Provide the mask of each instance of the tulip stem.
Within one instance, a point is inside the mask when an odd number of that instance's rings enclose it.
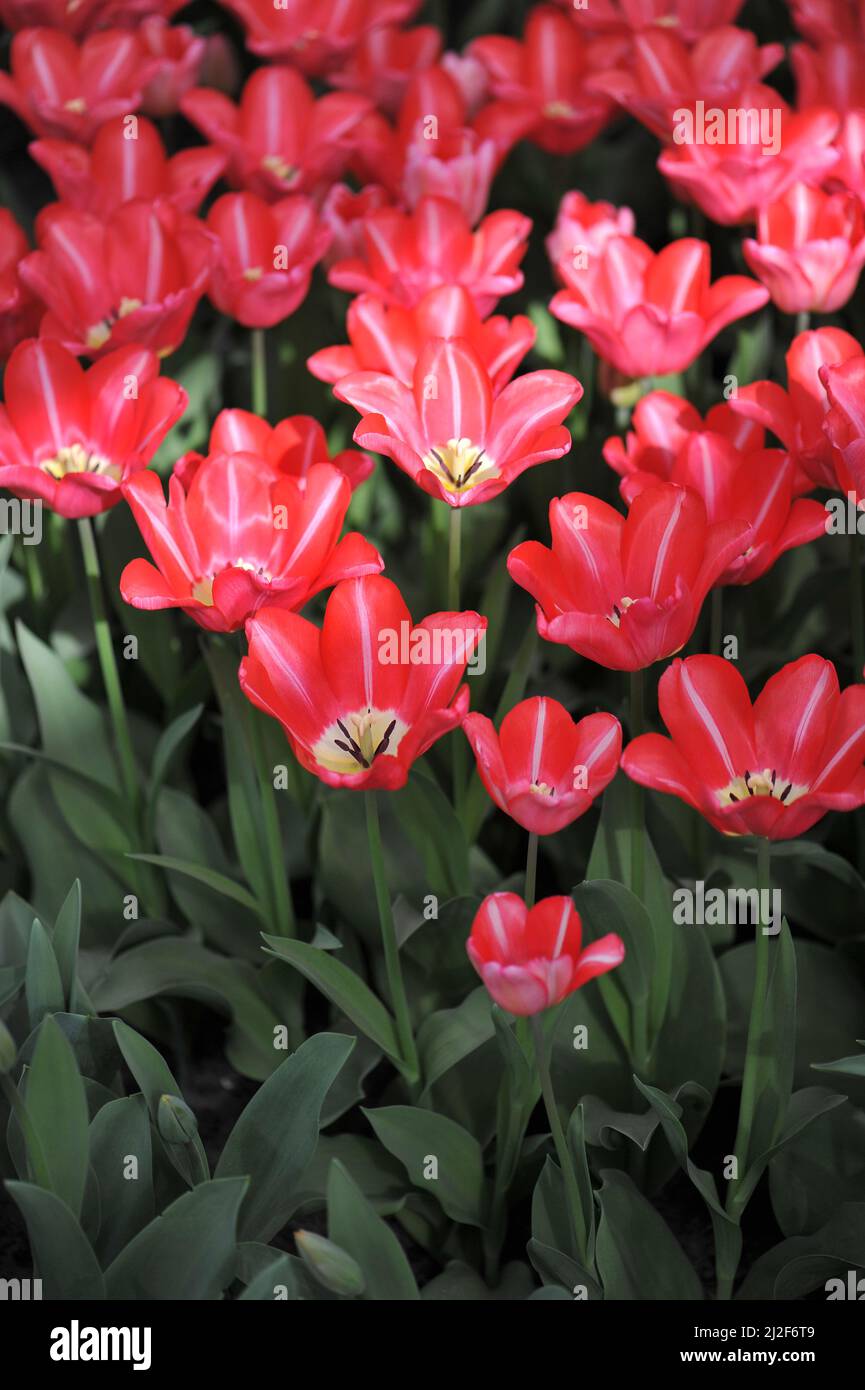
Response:
[[[810,311],[806,310],[801,310],[796,314],[795,331],[796,336],[804,332],[808,331],[810,327],[811,317]]]
[[[265,331],[260,328],[253,328],[251,332],[251,367],[252,409],[253,413],[263,419],[267,418],[268,408],[267,358]]]
[[[737,1131],[734,1149],[736,1164],[736,1177],[728,1188],[727,1210],[734,1214],[738,1212],[737,1195],[739,1185],[746,1175],[761,1070],[765,1061],[765,1054],[761,1046],[770,966],[770,937],[764,929],[770,925],[768,918],[764,920],[763,904],[770,902],[771,873],[770,864],[771,843],[765,836],[757,840],[757,883],[760,908],[755,943],[755,966],[754,985],[747,1037]]]
[[[530,909],[535,905],[538,850],[538,833],[530,832],[528,836],[527,855],[525,877],[525,898],[526,906]]]
[[[403,1073],[411,1086],[416,1086],[420,1078],[420,1068],[399,956],[399,952],[384,859],[377,800],[375,790],[365,790],[365,802],[370,859],[376,895],[390,1000],[394,1013]]]
[[[547,1116],[564,1182],[567,1204],[573,1230],[575,1249],[584,1265],[588,1265],[587,1250],[588,1236],[576,1174],[555,1098],[549,1064],[548,1050],[540,1017],[536,1014],[530,1017],[536,1065]]]
[[[100,563],[93,528],[89,516],[78,520],[78,525],[97,650],[119,761],[124,792],[131,807],[137,808],[139,796],[138,778],[129,727],[104,599]]]
[[[712,589],[711,594],[710,645],[709,649],[712,654],[718,656],[722,655],[723,634],[723,587],[718,586]]]
[[[632,811],[631,815],[630,876],[630,891],[642,902],[644,896],[645,876],[645,805],[643,788],[634,781],[631,786]],[[648,1001],[646,999],[633,1002],[633,1061],[638,1071],[644,1071],[648,1061],[649,1048]],[[631,727],[631,739],[641,736],[644,726],[644,670],[638,670],[631,673],[630,689]]]
[[[296,933],[295,919],[290,885],[285,860],[284,847],[271,769],[268,764],[264,740],[260,726],[258,712],[250,705],[248,711],[248,724],[252,749],[260,792],[265,841],[272,882],[276,935],[292,938]]]
[[[461,571],[462,509],[458,507],[451,507],[449,523],[448,570],[447,597],[448,607],[451,612],[457,612],[460,608]],[[463,738],[458,736],[452,739],[452,760],[453,802],[455,813],[459,815],[465,788],[466,776],[466,748]]]
[[[854,528],[849,537],[849,572],[850,610],[853,648],[854,678],[857,682],[862,681],[865,664],[865,617],[863,613],[862,577],[861,568],[861,544],[858,531]]]

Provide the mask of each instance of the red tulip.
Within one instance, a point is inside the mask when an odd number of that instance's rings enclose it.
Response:
[[[415,366],[422,349],[430,338],[460,338],[469,341],[489,375],[494,395],[501,392],[535,342],[535,329],[529,317],[519,315],[511,321],[500,315],[482,321],[469,292],[459,286],[443,286],[428,292],[413,309],[385,305],[373,295],[361,295],[351,302],[347,315],[348,345],[322,349],[307,360],[308,369],[319,379],[334,384],[349,374],[365,371],[384,373],[409,386],[413,383]]]
[[[715,583],[719,585],[750,583],[765,574],[782,553],[825,534],[827,512],[819,502],[796,498],[797,470],[784,451],[762,448],[763,431],[722,403],[711,410],[704,425],[694,408],[677,398],[658,391],[643,398],[634,414],[635,434],[629,435],[627,453],[618,438],[608,439],[603,456],[623,476],[620,491],[628,504],[648,487],[657,486],[659,478],[691,488],[703,498],[709,523],[738,521],[751,524],[751,539],[747,551],[735,558]],[[656,448],[653,442],[666,421],[670,427],[664,439],[674,448]],[[645,440],[640,435],[644,426],[649,431]]]
[[[676,28],[652,27],[636,33],[620,64],[591,78],[591,89],[607,94],[666,142],[671,139],[677,110],[703,100],[706,107],[736,107],[742,86],[757,83],[784,58],[784,44],[776,43],[760,46],[755,35],[747,30],[725,25],[702,34],[692,46]]]
[[[78,43],[66,33],[51,29],[41,28],[22,30],[13,38],[10,55],[11,75],[0,72],[0,102],[8,106],[40,136],[91,142],[104,121],[135,111],[140,106],[146,86],[159,70],[160,60],[148,56],[136,33],[116,30],[95,33]]]
[[[677,652],[690,639],[708,591],[750,543],[750,527],[738,521],[708,523],[705,505],[699,495],[686,488],[660,483],[642,492],[634,501],[626,518],[595,496],[573,493],[550,502],[551,549],[531,540],[516,547],[507,560],[510,576],[536,599],[538,632],[547,640],[564,644],[608,669],[635,671]]]
[[[840,158],[832,144],[840,121],[834,109],[824,108],[796,113],[769,87],[757,85],[743,88],[733,109],[754,115],[745,139],[737,139],[738,129],[732,132],[733,137],[715,144],[688,138],[687,126],[681,126],[682,142],[669,146],[658,159],[658,165],[677,197],[694,202],[712,220],[728,226],[753,220],[759,210],[778,199],[796,182],[820,183]]]
[[[278,6],[271,0],[222,0],[223,4],[237,15],[247,31],[247,47],[251,52],[265,57],[286,60],[309,74],[317,76],[341,65],[347,55],[356,48],[366,33],[376,25],[400,24],[411,18],[419,5],[419,0],[282,0]]]
[[[365,33],[349,59],[331,75],[330,82],[333,87],[362,94],[367,97],[382,111],[390,115],[396,114],[404,97],[410,79],[417,73],[429,68],[437,62],[442,48],[442,34],[433,24],[404,30],[394,25],[380,25]]]
[[[841,465],[835,469],[844,490],[854,491],[859,499],[865,499],[865,356],[860,354],[835,365],[825,365],[820,370],[820,379],[826,393],[830,407],[825,415],[824,432],[841,460]]]
[[[370,183],[358,192],[343,183],[336,183],[331,187],[322,204],[321,215],[333,235],[331,244],[323,259],[324,266],[328,269],[338,261],[360,257],[363,252],[365,223],[373,212],[390,205],[390,198],[384,187]]]
[[[15,31],[38,27],[52,28],[65,31],[72,36],[77,36],[95,26],[103,0],[82,0],[77,4],[70,5],[69,0],[0,0],[0,21],[9,29]]]
[[[799,469],[811,479],[813,486],[847,489],[853,486],[841,455],[823,429],[829,405],[821,370],[862,355],[862,349],[856,339],[839,329],[822,328],[800,334],[794,339],[786,355],[788,386],[787,391],[775,382],[762,381],[740,387],[730,402],[732,410],[772,431],[784,446]]]
[[[351,489],[356,489],[374,470],[374,462],[368,454],[346,449],[331,458],[324,429],[314,417],[301,415],[291,416],[274,426],[253,413],[240,409],[223,409],[216,417],[211,430],[208,454],[255,454],[275,482],[285,475],[294,479],[304,489],[311,466],[318,463],[329,463],[347,478]],[[200,454],[186,454],[176,465],[174,470],[187,492],[194,473],[204,460]]]
[[[142,109],[149,115],[161,117],[175,114],[178,110],[180,98],[198,82],[207,51],[207,40],[199,35],[188,25],[170,25],[163,16],[151,15],[143,20],[136,30],[146,55],[158,61],[158,70],[148,83],[143,96]]]
[[[509,124],[516,121],[530,140],[551,153],[568,154],[584,147],[604,128],[615,110],[612,100],[604,94],[591,88],[590,75],[610,66],[625,50],[619,40],[585,38],[561,13],[545,4],[530,9],[522,41],[513,38],[491,35],[475,39],[468,52],[483,63],[489,75],[491,91],[501,107],[501,115]]]
[[[413,214],[385,208],[370,215],[364,228],[364,250],[361,256],[333,265],[328,276],[330,283],[351,293],[372,293],[389,304],[416,305],[429,290],[446,284],[462,285],[471,293],[482,317],[491,313],[500,297],[522,288],[523,276],[518,267],[526,251],[532,222],[518,212],[503,209],[488,215],[473,233],[463,211],[451,200],[430,197],[422,199]]]
[[[225,154],[209,146],[201,146],[183,150],[169,158],[156,126],[144,117],[119,116],[102,124],[90,149],[73,141],[45,139],[32,142],[29,147],[30,156],[49,174],[59,197],[67,206],[92,213],[103,219],[122,204],[137,198],[153,201],[165,199],[184,212],[195,212],[225,167]]]
[[[229,193],[218,199],[207,214],[206,225],[219,242],[219,256],[213,269],[207,292],[215,307],[246,327],[269,328],[293,314],[308,293],[313,269],[329,244],[330,234],[310,198],[295,194],[270,205],[251,192]]]
[[[73,518],[96,515],[121,501],[121,484],[146,466],[185,408],[188,396],[178,384],[160,376],[157,356],[141,347],[122,347],[85,371],[73,354],[57,342],[44,338],[25,341],[12,352],[4,378],[5,405],[0,408],[0,486],[23,498],[38,498],[60,515]]]
[[[346,477],[327,462],[312,465],[302,485],[292,476],[275,477],[254,453],[213,454],[192,471],[190,480],[174,474],[169,483],[169,504],[165,502],[161,481],[154,473],[139,474],[123,490],[155,564],[142,559],[133,560],[123,571],[120,584],[123,599],[139,609],[179,608],[209,631],[234,631],[263,606],[299,609],[315,594],[345,578],[379,571],[384,565],[379,553],[357,532],[338,540],[352,492]]]
[[[593,0],[584,7],[574,7],[573,0],[560,0],[578,27],[593,31],[626,35],[657,27],[678,32],[687,43],[695,43],[705,31],[734,23],[745,0]]]
[[[20,274],[29,288],[43,300],[49,311],[42,323],[42,333],[60,339],[79,356],[98,356],[124,343],[137,342],[164,356],[174,351],[184,338],[196,306],[203,293],[218,250],[215,240],[198,221],[168,204],[137,199],[117,209],[106,219],[59,205],[45,209],[36,223],[41,247],[23,260]]]
[[[614,237],[632,237],[635,229],[634,214],[629,207],[618,208],[607,202],[591,203],[580,191],[571,191],[562,198],[554,228],[546,240],[547,254],[555,270],[562,259],[569,258],[573,270],[587,266],[591,258],[600,257],[608,240]]]
[[[768,288],[773,302],[787,314],[809,311],[831,313],[844,306],[854,292],[865,260],[865,212],[857,196],[848,193],[829,194],[803,184],[796,184],[781,198],[759,212],[757,240],[746,238],[742,247],[749,267]]]
[[[486,619],[473,612],[445,612],[430,616],[415,627],[397,586],[380,575],[339,583],[328,600],[322,629],[294,614],[268,608],[246,623],[250,654],[240,663],[240,686],[253,703],[280,722],[299,762],[329,786],[397,790],[405,784],[413,762],[460,722],[468,707],[468,686],[457,687],[486,629]]]
[[[636,237],[612,237],[605,242],[599,254],[583,268],[565,256],[556,267],[567,288],[554,295],[549,308],[554,316],[583,332],[597,353],[626,376],[636,378],[682,371],[692,363],[723,327],[765,305],[769,292],[753,280],[739,275],[726,276],[710,285],[710,249],[708,243],[690,238],[674,241],[657,254]]]
[[[475,917],[467,943],[468,956],[494,1001],[508,1013],[529,1017],[557,1004],[591,980],[619,966],[625,957],[624,943],[618,935],[610,933],[582,949],[582,921],[569,897],[548,897],[529,910],[523,900],[514,893],[500,892],[486,896]]]
[[[505,717],[498,735],[491,720],[477,712],[466,715],[463,727],[474,752],[482,781],[494,803],[527,831],[544,835],[554,833],[584,814],[616,774],[621,750],[621,728],[617,719],[606,713],[590,714],[576,723],[560,703],[549,697],[536,697],[519,702]]]
[[[569,374],[548,370],[530,373],[510,383],[495,398],[489,372],[467,339],[429,339],[418,356],[411,388],[389,375],[365,371],[341,378],[333,392],[364,415],[354,434],[355,442],[389,457],[425,491],[457,507],[481,503],[499,494],[527,468],[569,452],[571,436],[561,423],[582,395],[582,385]]]
[[[815,107],[831,107],[840,115],[841,123],[833,144],[839,153],[838,161],[833,166],[826,185],[833,188],[842,186],[865,200],[865,43],[860,34],[849,39],[826,42],[817,50],[805,44],[794,45],[791,51],[791,61],[796,76],[798,107],[803,110]]]
[[[230,160],[229,177],[234,187],[245,188],[273,202],[289,193],[316,193],[323,190],[342,172],[353,149],[352,137],[370,102],[353,94],[331,93],[316,99],[303,77],[288,67],[263,67],[255,70],[246,82],[237,105],[225,93],[201,87],[187,92],[180,101],[182,113],[215,145],[224,151]]]
[[[8,209],[0,208],[0,361],[4,361],[20,341],[37,333],[40,314],[39,307],[20,278],[19,265],[30,249],[26,236]]]
[[[795,838],[807,831],[829,810],[853,810],[865,804],[865,685],[852,685],[841,694],[833,663],[811,654],[785,666],[769,679],[752,707],[745,681],[735,666],[721,657],[701,655],[674,661],[659,681],[659,710],[671,737],[651,733],[637,738],[625,750],[621,763],[628,776],[641,784],[680,797],[725,835],[760,835],[773,840]]]
[[[813,43],[823,43],[862,38],[863,26],[861,12],[857,12],[857,6],[846,0],[790,0],[791,17],[798,31]]]

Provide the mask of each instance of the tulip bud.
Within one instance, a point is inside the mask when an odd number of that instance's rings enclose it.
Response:
[[[0,1074],[8,1074],[13,1069],[17,1055],[17,1048],[13,1038],[5,1024],[0,1019]]]
[[[347,1297],[356,1297],[362,1294],[365,1288],[365,1278],[359,1265],[347,1252],[326,1238],[309,1231],[301,1230],[295,1232],[296,1246],[304,1262],[318,1282],[335,1294]]]
[[[160,1097],[157,1115],[159,1134],[168,1145],[186,1145],[196,1137],[198,1131],[197,1122],[192,1111],[181,1097],[164,1093]]]

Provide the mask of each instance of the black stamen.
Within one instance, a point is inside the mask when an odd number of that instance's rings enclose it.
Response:
[[[460,481],[460,486],[464,486],[465,484],[479,466],[485,453],[485,449],[481,447],[470,467],[462,477]]]
[[[780,796],[780,801],[784,802],[792,789],[792,783],[789,783],[785,789]]]
[[[731,802],[738,802],[739,798],[734,794],[730,791],[729,796]]]
[[[373,763],[380,753],[384,753],[389,745],[390,739],[395,728],[396,723],[396,719],[393,719],[387,728],[379,744],[376,748],[372,756]]]
[[[335,740],[335,745],[345,751],[349,753],[365,768],[370,767],[359,746],[350,734],[348,730],[342,721],[337,719],[337,725],[344,734],[348,742],[348,746],[339,740]]]
[[[450,481],[456,485],[456,480],[440,454],[435,448],[431,448],[431,452]]]

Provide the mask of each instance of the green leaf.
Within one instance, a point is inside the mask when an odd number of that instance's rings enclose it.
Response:
[[[90,1125],[91,1164],[98,1182],[101,1212],[101,1220],[94,1244],[102,1264],[107,1266],[120,1252],[154,1217],[151,1132],[148,1111],[143,1096],[134,1095],[110,1101],[97,1112]],[[129,1157],[135,1158],[137,1166],[134,1177],[127,1176]]]
[[[145,813],[151,841],[154,837],[155,813],[158,796],[174,758],[183,742],[192,731],[199,719],[203,710],[203,705],[198,704],[181,714],[161,733],[153,754]]]
[[[182,1095],[180,1088],[159,1052],[139,1034],[120,1020],[115,1020],[113,1026],[117,1044],[145,1099],[152,1124],[158,1129],[159,1108],[162,1095]],[[173,1165],[190,1186],[207,1179],[209,1171],[206,1155],[200,1138],[196,1133],[185,1147],[174,1145],[164,1147]]]
[[[155,865],[167,871],[182,874],[202,884],[243,907],[248,911],[260,915],[257,901],[249,891],[228,876],[202,865],[158,854],[132,853],[127,858]]]
[[[45,1300],[68,1301],[102,1301],[106,1296],[103,1278],[96,1256],[80,1225],[64,1201],[52,1192],[26,1182],[6,1181],[6,1189],[21,1211],[27,1226],[33,1260],[42,1281],[42,1295]]]
[[[241,1213],[240,1236],[244,1241],[267,1241],[283,1227],[294,1209],[296,1187],[317,1145],[321,1109],[327,1092],[353,1049],[355,1039],[335,1034],[323,1033],[312,1036],[272,1073],[243,1111],[227,1140],[216,1168],[215,1177],[248,1175],[251,1184]]]
[[[363,1112],[383,1146],[400,1160],[413,1184],[422,1190],[432,1194],[453,1221],[483,1227],[487,1219],[482,1149],[476,1139],[448,1117],[429,1110],[405,1106],[387,1106]],[[431,1158],[436,1161],[436,1176],[430,1179],[425,1172]]]
[[[385,1053],[393,1059],[399,1059],[399,1046],[393,1018],[361,978],[329,953],[297,940],[263,935],[270,954],[294,967],[318,989]]]
[[[737,1300],[796,1299],[824,1286],[828,1278],[839,1278],[845,1282],[849,1270],[865,1270],[865,1202],[849,1202],[842,1205],[824,1226],[812,1235],[787,1239],[759,1258],[752,1267],[736,1295]]]
[[[34,919],[31,930],[25,979],[25,989],[30,1027],[34,1030],[46,1015],[65,1009],[64,987],[51,939],[39,919]]]
[[[81,883],[76,878],[56,917],[52,943],[60,974],[65,1002],[62,1007],[72,1013],[89,1011],[79,1007],[83,1000],[78,998],[82,992],[77,978],[82,906]]]
[[[832,1073],[865,1078],[865,1053],[853,1055],[830,1062],[822,1063],[812,1063],[812,1069]],[[861,1046],[865,1046],[865,1041],[857,1039]]]
[[[437,1011],[427,1016],[418,1030],[417,1043],[425,1086],[424,1095],[428,1095],[435,1082],[463,1059],[492,1038],[494,1029],[488,993],[482,985],[473,991],[456,1008]]]
[[[363,1272],[366,1283],[363,1299],[381,1301],[418,1301],[420,1296],[405,1254],[395,1234],[377,1214],[340,1162],[334,1159],[331,1165],[327,1187],[328,1237],[354,1258]]]
[[[233,1277],[236,1257],[238,1215],[247,1187],[247,1180],[240,1178],[225,1178],[203,1182],[179,1198],[142,1230],[123,1250],[106,1271],[107,1295],[112,1300],[146,1301],[151,1300],[171,1301],[176,1300],[202,1301],[219,1299]]]
[[[49,1016],[42,1021],[31,1065],[26,1075],[26,1091],[24,1099],[31,1123],[39,1139],[50,1177],[50,1190],[66,1204],[74,1217],[79,1215],[87,1181],[89,1150],[89,1116],[84,1086],[71,1046],[53,1018]]]
[[[703,1291],[698,1277],[678,1242],[662,1218],[625,1173],[606,1169],[602,1174],[602,1186],[598,1194],[600,1213],[596,1243],[596,1258],[606,1300],[649,1301],[694,1301],[703,1299]]]

